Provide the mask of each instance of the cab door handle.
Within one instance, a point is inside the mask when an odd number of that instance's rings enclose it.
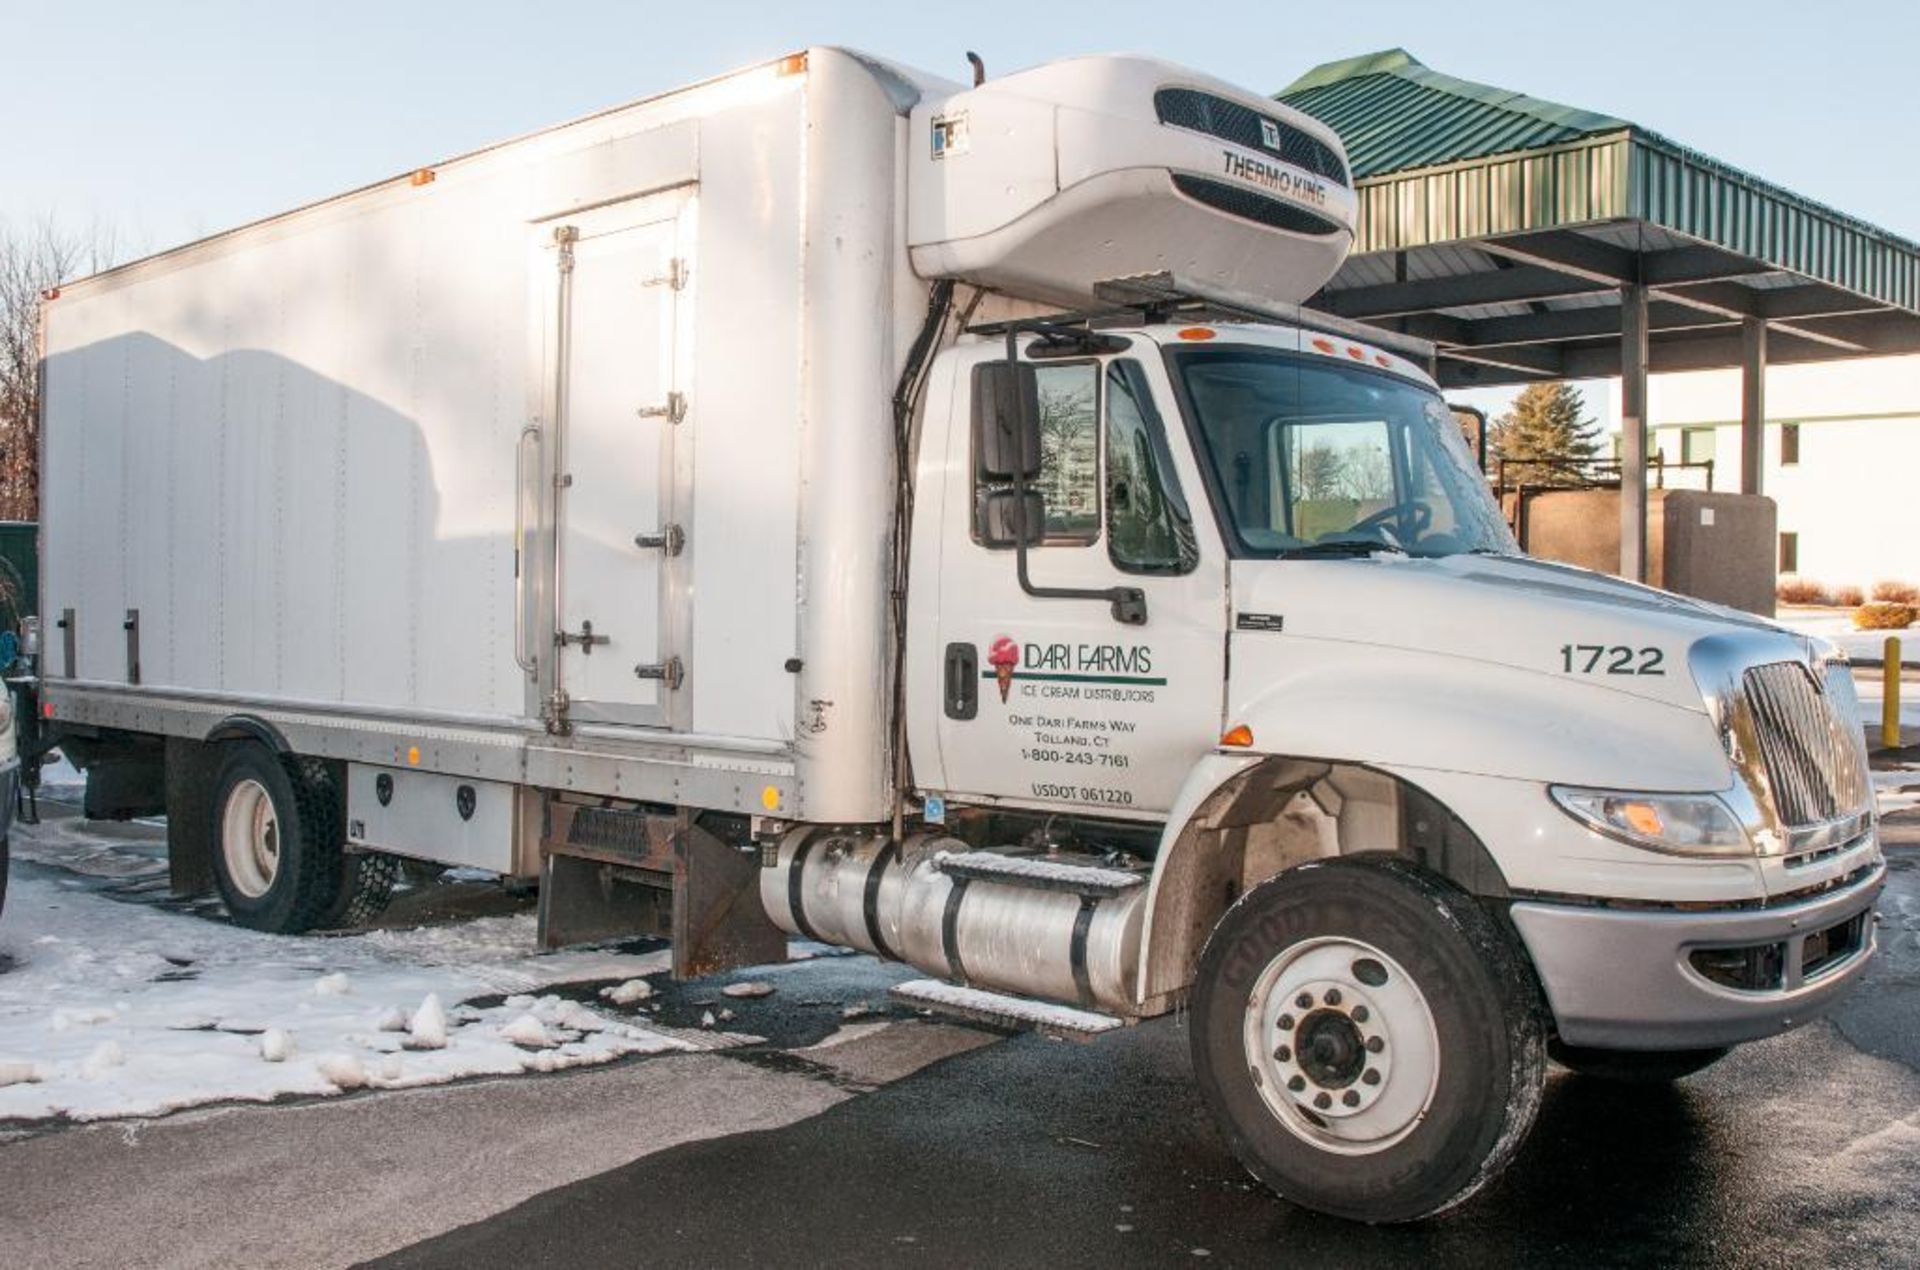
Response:
[[[979,667],[977,647],[969,642],[954,642],[947,645],[944,661],[944,705],[946,716],[952,719],[966,721],[976,717],[978,708]]]

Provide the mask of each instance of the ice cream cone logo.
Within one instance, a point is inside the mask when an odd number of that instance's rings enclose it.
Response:
[[[1020,657],[1018,645],[1010,637],[1002,636],[993,641],[988,654],[988,662],[994,669],[1001,700],[1004,704],[1008,699],[1014,671],[1019,662]]]

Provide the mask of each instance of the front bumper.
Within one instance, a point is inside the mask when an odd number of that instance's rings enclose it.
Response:
[[[1885,882],[1885,865],[1877,860],[1863,876],[1840,888],[1800,902],[1758,909],[1671,910],[1616,908],[1523,901],[1511,905],[1511,918],[1530,954],[1563,1041],[1571,1045],[1628,1050],[1670,1050],[1714,1047],[1773,1036],[1816,1018],[1859,980],[1875,948],[1872,908]]]

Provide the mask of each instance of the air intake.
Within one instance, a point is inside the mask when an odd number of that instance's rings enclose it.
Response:
[[[1292,124],[1226,98],[1193,89],[1169,88],[1156,91],[1154,99],[1157,117],[1161,123],[1206,134],[1249,149],[1268,153],[1287,163],[1347,187],[1350,183],[1347,168],[1336,151],[1318,138]]]

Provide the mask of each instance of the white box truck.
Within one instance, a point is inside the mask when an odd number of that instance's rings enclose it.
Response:
[[[463,157],[66,286],[44,308],[44,643],[30,751],[56,743],[87,770],[93,815],[167,814],[176,885],[218,891],[238,923],[283,932],[353,922],[378,908],[400,856],[538,878],[546,943],[668,933],[682,974],[779,957],[792,933],[905,961],[930,976],[901,990],[927,1008],[1087,1035],[1186,1007],[1197,1077],[1234,1150],[1260,1179],[1303,1205],[1372,1222],[1421,1218],[1463,1201],[1507,1162],[1532,1120],[1549,1054],[1583,1071],[1670,1079],[1819,1014],[1867,965],[1884,867],[1849,668],[1836,650],[1743,614],[1519,555],[1416,346],[1299,311],[1349,249],[1356,199],[1340,140],[1314,120],[1206,76],[1142,57],[1087,57],[963,86],[832,48],[820,48]]]

